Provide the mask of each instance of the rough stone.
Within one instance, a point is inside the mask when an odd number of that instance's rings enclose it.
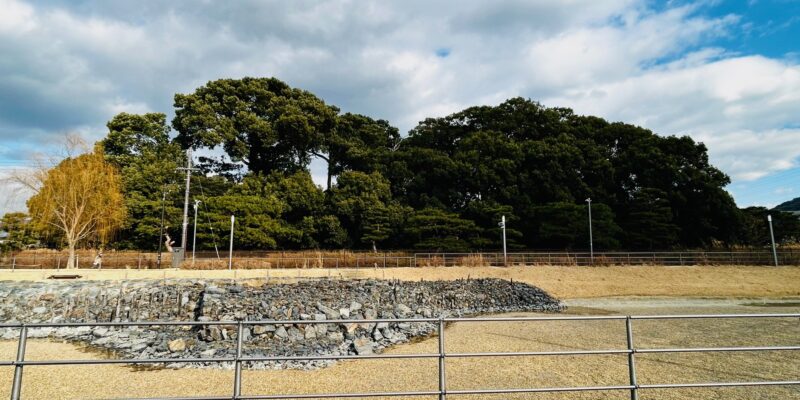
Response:
[[[288,284],[271,282],[261,286],[237,285],[225,280],[180,280],[115,282],[111,281],[31,282],[0,282],[0,320],[9,323],[55,322],[162,321],[231,321],[225,325],[188,326],[88,327],[31,328],[30,337],[48,337],[78,341],[111,351],[123,358],[205,357],[235,354],[237,326],[235,321],[281,320],[304,319],[321,323],[305,325],[277,324],[245,326],[242,336],[244,356],[275,355],[365,354],[436,333],[436,323],[336,323],[337,318],[351,320],[464,316],[487,313],[532,311],[539,312],[558,312],[564,308],[560,303],[539,289],[522,283],[493,279],[406,282],[371,280],[348,280],[320,279]],[[330,365],[333,361],[307,361],[253,362],[253,368],[314,368]],[[16,340],[18,328],[0,329],[0,338]],[[221,367],[211,363],[187,367]]]
[[[255,325],[253,328],[253,334],[256,335],[261,335],[272,332],[275,332],[276,328],[272,325]]]
[[[327,318],[330,319],[339,319],[340,315],[339,311],[336,310],[325,305],[324,304],[318,303],[317,305],[317,309],[323,313],[324,313]]]
[[[276,329],[275,334],[274,332],[275,337],[279,338],[283,340],[287,340],[289,338],[288,333],[285,328],[282,326]]]
[[[176,340],[169,341],[168,346],[169,351],[174,353],[177,352],[182,352],[186,350],[186,341],[183,339],[174,339]]]
[[[394,312],[397,317],[404,318],[409,316],[413,314],[413,311],[407,306],[403,304],[397,304],[394,308]]]
[[[373,354],[373,342],[366,338],[358,338],[353,341],[353,348],[356,354],[361,355]]]

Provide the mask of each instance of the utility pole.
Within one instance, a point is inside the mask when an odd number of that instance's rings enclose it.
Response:
[[[189,197],[190,191],[190,184],[192,168],[192,153],[191,149],[187,149],[186,153],[187,157],[187,165],[185,168],[186,173],[185,192],[185,197],[183,213],[182,236],[181,247],[185,250],[187,242],[188,218]],[[183,167],[178,169],[184,169]]]
[[[507,267],[507,254],[506,233],[506,219],[504,215],[501,218],[501,223],[500,221],[499,225],[502,229],[503,250],[504,262],[504,266]]]
[[[777,255],[775,239],[774,235],[772,219],[771,215],[768,215],[767,218],[769,226],[771,240],[774,263],[774,264],[777,268],[778,264],[778,259]]]
[[[178,268],[183,260],[185,256],[187,244],[188,218],[190,187],[191,175],[192,171],[197,169],[192,168],[192,153],[191,149],[187,149],[186,152],[187,162],[187,166],[183,168],[177,168],[177,170],[186,170],[185,195],[183,213],[181,244],[179,250],[173,252],[173,263],[172,261],[173,268]]]
[[[192,257],[192,266],[194,266],[195,262],[196,237],[197,231],[197,224],[198,206],[200,202],[200,200],[195,199],[194,202],[194,229],[193,234]]]
[[[160,233],[158,241],[158,247],[157,268],[159,269],[161,268],[162,254],[162,246],[164,234],[164,225],[165,205],[166,195],[167,193],[166,188],[166,184],[162,188],[162,203],[161,218]]]
[[[592,202],[591,198],[587,198],[586,201],[588,205],[588,219],[589,233],[590,255],[590,259],[592,266],[594,261],[593,242],[592,224],[591,203]]]

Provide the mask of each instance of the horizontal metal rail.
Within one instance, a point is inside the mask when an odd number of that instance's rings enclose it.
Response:
[[[740,382],[719,382],[697,383],[658,384],[639,385],[639,388],[644,389],[657,389],[680,388],[699,388],[722,387],[734,387],[757,386],[777,386],[800,385],[800,381],[797,380],[793,381],[762,381]]]
[[[15,370],[11,394],[12,400],[19,400],[22,387],[22,374],[25,367],[44,366],[146,364],[234,363],[236,367],[233,396],[178,397],[160,398],[172,400],[256,399],[362,398],[385,397],[437,396],[443,400],[449,395],[501,394],[528,393],[603,391],[631,391],[631,399],[637,399],[640,390],[750,386],[779,386],[800,385],[800,381],[713,382],[637,384],[634,354],[737,352],[799,351],[800,345],[684,348],[637,348],[633,346],[631,322],[638,320],[717,319],[733,318],[738,319],[800,318],[800,313],[781,313],[777,314],[716,314],[612,316],[540,316],[518,317],[436,318],[305,320],[221,321],[143,321],[72,323],[3,323],[0,328],[20,328],[17,360],[0,360],[0,366],[13,366]],[[62,327],[185,326],[215,326],[238,326],[236,356],[191,358],[114,359],[62,360],[25,360],[25,345],[29,329]],[[279,361],[360,360],[405,359],[439,359],[439,390],[354,393],[336,393],[245,395],[241,394],[241,378],[240,369],[244,363]],[[413,354],[352,354],[330,355],[297,355],[246,357],[242,355],[241,333],[244,326],[255,325],[281,325],[326,324],[332,323],[376,324],[381,323],[436,323],[440,346],[438,352]],[[602,355],[628,355],[631,383],[626,385],[476,389],[448,389],[444,379],[445,360],[461,358],[563,356],[597,356]],[[629,344],[627,348],[550,351],[494,352],[448,353],[445,349],[445,323],[507,322],[539,322],[543,321],[625,321]]]
[[[468,265],[475,266],[515,266],[551,265],[572,266],[605,265],[658,265],[671,266],[694,265],[772,265],[774,260],[772,252],[768,249],[758,250],[724,251],[613,251],[603,252],[565,251],[535,251],[507,253],[505,258],[501,252],[442,253],[401,251],[381,253],[356,252],[340,254],[328,254],[318,257],[311,255],[297,255],[254,251],[234,252],[232,266],[235,270],[260,269],[290,269],[321,268],[328,269],[351,268],[377,268]],[[153,269],[159,266],[157,253],[124,254],[107,253],[99,264],[94,265],[94,254],[79,256],[77,267],[105,269]],[[67,264],[67,255],[54,253],[0,254],[0,269],[20,270],[63,269]],[[786,247],[776,253],[780,265],[800,265],[800,251]],[[219,260],[214,253],[198,253],[195,261],[202,267],[213,269],[227,269],[227,263],[219,265],[207,262]],[[161,268],[170,268],[171,262],[162,257]]]
[[[252,395],[240,396],[239,399],[257,400],[266,399],[306,399],[329,398],[360,398],[383,397],[401,397],[424,396],[432,396],[441,394],[437,391],[410,391],[408,392],[383,392],[361,393],[341,393],[319,394],[299,394],[277,395]]]
[[[526,393],[568,392],[597,391],[626,390],[634,389],[634,386],[628,385],[615,385],[613,386],[592,386],[570,387],[556,387],[534,388],[502,389],[487,389],[465,390],[456,390],[448,391],[447,394],[462,395],[487,394],[503,394]]]
[[[634,352],[639,353],[682,353],[705,352],[740,352],[773,351],[793,351],[800,350],[800,346],[752,346],[750,347],[719,347],[697,348],[670,348],[648,349],[635,349]]]

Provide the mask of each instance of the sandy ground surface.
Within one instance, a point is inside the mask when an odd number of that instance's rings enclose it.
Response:
[[[126,366],[25,367],[23,399],[72,399],[177,396],[231,395],[233,371],[195,369],[138,371]],[[623,385],[628,383],[627,360],[625,355],[601,356],[523,357],[503,357],[476,359],[447,359],[446,369],[448,389],[542,387],[596,385]],[[341,362],[331,367],[314,371],[244,371],[243,394],[268,394],[418,390],[435,390],[437,386],[437,360],[358,360]],[[446,347],[449,352],[502,352],[625,348],[624,321],[549,322],[483,322],[451,324],[446,330]],[[757,353],[671,354],[640,354],[636,356],[640,383],[784,380],[797,380],[800,369],[800,352],[785,351]],[[800,321],[796,318],[762,320],[731,319],[634,322],[635,343],[638,348],[786,345],[800,345]],[[726,300],[638,298],[571,299],[571,314],[611,314],[770,313],[800,312],[800,304],[767,300],[759,302]],[[787,387],[655,390],[641,391],[640,399],[800,399],[800,386]],[[66,343],[37,340],[29,344],[28,359],[83,359],[104,357],[99,353]],[[450,396],[467,399],[630,399],[630,393],[623,391],[584,393]],[[437,351],[437,338],[392,348],[388,353],[431,353]],[[0,398],[8,398],[12,374],[11,367],[0,367]],[[0,359],[14,358],[16,342],[0,342]]]
[[[250,279],[276,281],[288,281],[307,278],[336,278],[351,279],[368,278],[414,280],[460,279],[468,277],[477,278],[492,277],[526,282],[537,286],[562,299],[619,296],[736,297],[800,298],[800,267],[716,266],[673,267],[655,266],[605,267],[576,267],[537,266],[504,268],[488,267],[389,268],[381,269],[309,269],[209,271],[189,270],[34,270],[0,271],[0,280],[42,280],[54,274],[79,274],[84,279],[105,280],[128,279],[163,279],[186,278],[225,279]]]

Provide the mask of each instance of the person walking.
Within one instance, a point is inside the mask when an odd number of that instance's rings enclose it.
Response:
[[[92,266],[95,269],[100,269],[102,266],[102,251],[99,251],[94,259]]]

